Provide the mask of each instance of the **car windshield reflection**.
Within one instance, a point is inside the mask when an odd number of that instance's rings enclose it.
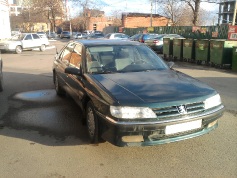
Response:
[[[132,45],[124,46],[119,46],[113,45],[115,46],[105,46],[87,47],[87,72],[90,73],[99,74],[103,73],[107,74],[112,73],[135,72],[145,72],[155,70],[165,70],[170,68],[166,65],[160,57],[151,50],[145,46],[136,46]]]

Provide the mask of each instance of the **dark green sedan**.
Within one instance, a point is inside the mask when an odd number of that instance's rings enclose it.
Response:
[[[0,51],[0,92],[3,91],[3,75],[2,70],[3,64],[1,56],[1,49]]]
[[[87,125],[89,136],[92,143],[97,143],[103,139],[117,146],[130,146],[137,145],[142,146],[162,144],[178,141],[202,135],[218,127],[218,119],[222,116],[224,109],[219,95],[214,89],[203,83],[178,71],[172,70],[172,63],[168,63],[168,65],[147,46],[137,42],[100,39],[102,40],[81,40],[69,42],[55,57],[53,68],[53,77],[56,91],[58,95],[63,95],[67,93],[72,97],[82,110],[83,116],[77,116],[82,118]]]

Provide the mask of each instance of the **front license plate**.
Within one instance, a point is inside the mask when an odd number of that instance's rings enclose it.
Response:
[[[165,133],[165,134],[169,135],[170,134],[175,134],[181,132],[183,132],[195,129],[201,128],[202,124],[202,120],[198,120],[194,121],[188,122],[185,123],[177,124],[166,126]]]

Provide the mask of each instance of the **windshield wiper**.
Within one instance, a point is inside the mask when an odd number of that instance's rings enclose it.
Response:
[[[105,71],[95,72],[97,74],[106,74],[117,73],[117,71],[103,70]]]

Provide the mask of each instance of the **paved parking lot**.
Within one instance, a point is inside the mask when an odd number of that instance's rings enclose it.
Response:
[[[93,146],[89,142],[85,126],[81,124],[80,119],[81,113],[76,104],[68,97],[58,97],[55,92],[52,80],[52,64],[56,49],[49,49],[44,52],[34,51],[26,51],[19,55],[6,53],[2,54],[4,62],[4,91],[0,93],[0,140],[1,146],[0,157],[1,161],[0,166],[1,177],[95,177],[199,177],[218,177],[231,178],[237,177],[237,136],[236,132],[237,124],[237,74],[229,70],[221,70],[209,67],[179,62],[175,64],[174,68],[207,83],[219,92],[227,111],[219,121],[219,127],[210,133],[200,137],[179,142],[156,146],[144,147],[117,147],[105,142]],[[52,41],[52,46],[60,49],[68,40]]]

